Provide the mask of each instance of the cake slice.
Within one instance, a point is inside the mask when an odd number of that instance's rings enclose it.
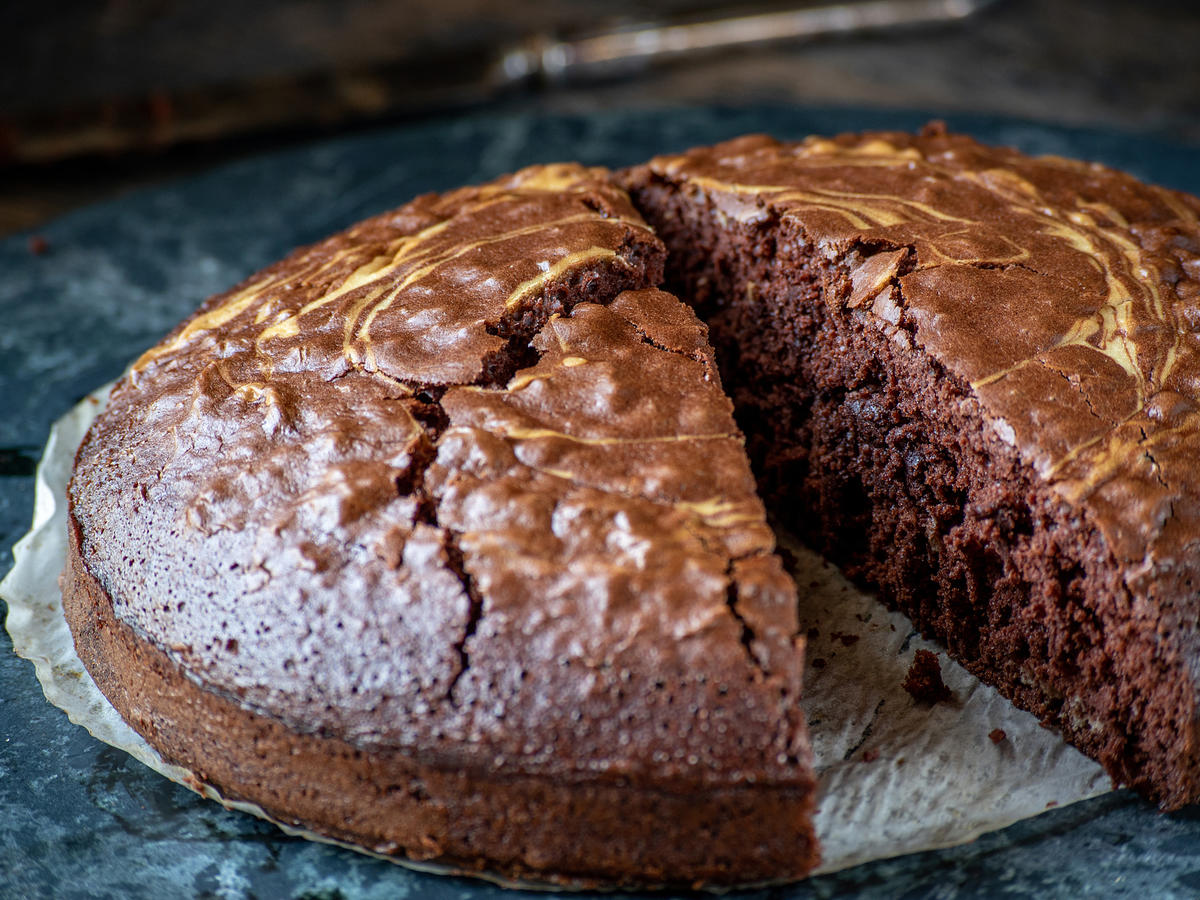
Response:
[[[567,165],[532,168],[488,185],[420,199],[295,254],[209,302],[134,365],[83,442],[70,488],[70,545],[63,600],[81,659],[124,718],[160,752],[230,797],[253,801],[277,818],[375,851],[508,876],[580,884],[731,884],[801,877],[814,866],[813,777],[800,703],[802,659],[793,585],[782,569],[704,327],[686,305],[653,287],[661,278],[665,250],[605,172]]]
[[[1051,724],[1113,775],[1171,809],[1200,798],[1197,689],[1200,631],[1200,201],[1095,165],[986,147],[933,126],[920,135],[874,133],[787,144],[754,136],[655,160],[624,176],[636,204],[669,248],[668,284],[692,300],[708,324],[767,503],[785,523],[951,651],[969,670]]]

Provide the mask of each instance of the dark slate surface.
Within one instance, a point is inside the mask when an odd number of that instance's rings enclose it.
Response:
[[[782,137],[873,127],[917,128],[928,116],[918,113],[756,107],[736,110],[690,109],[567,117],[468,118],[325,142],[239,164],[72,213],[42,230],[50,249],[36,256],[23,235],[0,244],[0,577],[11,567],[11,546],[27,527],[32,511],[32,469],[51,422],[94,386],[118,375],[128,362],[209,294],[227,286],[291,249],[421,193],[485,179],[525,164],[567,158],[614,165],[750,131],[770,131]],[[510,900],[518,895],[472,880],[421,875],[379,860],[282,835],[272,826],[198,798],[89,736],[44,700],[29,663],[16,658],[6,632],[0,635],[0,897],[267,897]],[[856,895],[864,897],[1200,896],[1200,806],[1164,816],[1125,791],[1039,816],[960,848],[883,861],[797,885],[742,894],[755,900]],[[1200,193],[1200,150],[1133,135],[1062,129],[992,118],[952,116],[949,125],[990,141],[1108,162],[1162,184]]]

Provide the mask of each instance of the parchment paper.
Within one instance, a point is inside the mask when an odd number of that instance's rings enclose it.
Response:
[[[914,632],[909,621],[851,586],[833,566],[785,538],[784,543],[796,555],[802,626],[809,630],[805,702],[821,791],[817,828],[823,847],[822,874],[877,859],[956,845],[1038,813],[1104,793],[1112,788],[1101,768],[974,678]],[[167,763],[123,721],[95,686],[78,659],[62,611],[58,580],[66,553],[65,490],[77,445],[109,393],[106,385],[54,425],[37,473],[34,521],[30,532],[14,546],[15,566],[0,586],[9,607],[7,626],[17,654],[32,661],[47,699],[99,740],[123,750],[166,777],[224,805],[271,819],[254,804],[227,801],[187,770]],[[901,686],[916,649],[936,651],[953,699],[932,706],[914,701]],[[337,843],[277,822],[288,833]],[[424,871],[447,871],[441,867],[394,860]],[[998,742],[988,736],[998,729],[1005,734]]]

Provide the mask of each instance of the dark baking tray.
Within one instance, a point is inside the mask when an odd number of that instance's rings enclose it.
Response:
[[[32,473],[50,423],[92,388],[118,375],[127,363],[201,301],[291,249],[423,192],[478,181],[530,163],[566,158],[619,166],[655,154],[758,130],[789,137],[867,128],[918,128],[930,113],[756,106],[748,108],[677,108],[566,116],[474,116],[329,141],[256,158],[74,212],[41,229],[46,252],[34,254],[27,235],[0,241],[0,578],[11,568],[11,545],[28,527],[32,510]],[[396,898],[491,900],[520,896],[475,880],[419,874],[389,863],[285,835],[269,824],[200,799],[91,737],[44,700],[30,664],[14,656],[7,633],[0,633],[0,896]],[[745,892],[746,898],[875,897],[1127,896],[1188,897],[1200,895],[1200,806],[1164,816],[1126,791],[1038,816],[959,848],[882,861],[792,886]],[[1135,135],[967,115],[949,115],[949,125],[993,143],[1107,162],[1157,183],[1200,193],[1200,149]]]

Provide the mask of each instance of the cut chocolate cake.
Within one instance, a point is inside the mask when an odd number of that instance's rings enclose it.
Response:
[[[814,866],[813,775],[799,698],[802,663],[794,587],[782,570],[704,327],[682,302],[651,287],[661,281],[664,249],[605,172],[568,165],[534,168],[489,185],[421,199],[291,256],[206,304],[130,369],[80,447],[70,493],[70,550],[63,597],[80,656],[120,713],[162,753],[230,796],[255,802],[277,818],[377,851],[517,877],[585,883],[741,883],[802,876]]]
[[[668,285],[690,298],[709,323],[726,387],[731,390],[766,502],[793,529],[935,638],[971,671],[1050,723],[1114,775],[1172,809],[1200,797],[1197,670],[1200,654],[1200,202],[1097,165],[989,148],[934,127],[920,135],[866,134],[788,144],[755,136],[656,160],[625,175],[635,203],[668,246]]]
[[[802,661],[794,587],[779,565],[760,495],[783,522],[944,645],[968,668],[1167,809],[1200,798],[1200,408],[1200,202],[1102,167],[990,148],[932,127],[920,135],[877,133],[785,144],[755,136],[652,161],[619,176],[573,165],[535,167],[488,185],[422,198],[293,255],[205,305],[131,368],[81,446],[70,491],[70,546],[63,600],[81,658],[120,713],[166,757],[279,818],[381,852],[532,879],[611,884],[733,884],[801,877],[814,867],[813,776],[800,700]]]

